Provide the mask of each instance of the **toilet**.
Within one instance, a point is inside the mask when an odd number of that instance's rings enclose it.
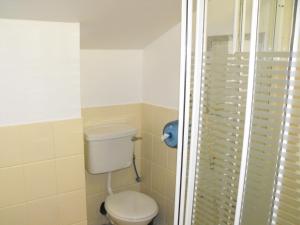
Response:
[[[111,172],[118,170],[127,168],[131,166],[133,157],[134,143],[132,139],[137,133],[136,129],[125,124],[109,124],[105,125],[102,125],[90,127],[85,130],[85,163],[86,169],[90,174],[108,173],[107,189],[109,194],[105,201],[105,208],[107,212],[109,220],[114,224],[119,225],[148,225],[158,213],[158,206],[154,199],[147,195],[136,191],[125,191],[117,193],[113,193],[111,186]]]
[[[125,225],[144,225],[149,224],[152,220],[158,213],[158,208],[156,202],[151,198],[145,194],[133,191],[125,191],[116,194],[110,195],[106,198],[105,205],[106,209],[110,217],[116,224]]]

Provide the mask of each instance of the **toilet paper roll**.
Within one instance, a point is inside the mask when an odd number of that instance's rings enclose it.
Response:
[[[178,142],[178,120],[174,121],[172,121],[168,123],[164,126],[162,138],[166,145],[172,148],[177,148]]]

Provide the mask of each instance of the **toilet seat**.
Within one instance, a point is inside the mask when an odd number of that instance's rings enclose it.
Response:
[[[157,215],[158,211],[158,207],[156,202],[151,198],[145,194],[133,191],[125,191],[119,193],[113,194],[107,197],[105,203],[105,207],[109,215],[113,217],[123,221],[134,222],[138,222],[147,220],[151,219]]]

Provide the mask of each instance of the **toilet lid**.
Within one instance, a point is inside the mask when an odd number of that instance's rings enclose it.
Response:
[[[145,194],[133,191],[126,191],[114,194],[107,197],[105,203],[105,207],[108,213],[112,216],[118,218],[122,220],[131,221],[139,221],[153,218],[158,212],[158,207],[156,202],[151,198]]]

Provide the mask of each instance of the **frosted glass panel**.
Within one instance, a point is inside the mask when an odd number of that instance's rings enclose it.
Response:
[[[243,219],[242,224],[247,225],[251,225],[255,224],[260,225],[269,224],[270,214],[272,209],[273,189],[276,177],[276,171],[277,159],[279,151],[285,98],[285,88],[287,84],[285,74],[287,73],[286,69],[288,65],[288,54],[284,58],[281,53],[278,54],[274,53],[261,52],[257,53],[255,90],[252,128],[251,132],[250,151],[248,162],[248,167],[244,205]]]
[[[291,125],[287,117],[291,110],[295,111],[298,104],[292,105],[291,98],[298,90],[296,84],[291,90],[291,86],[298,83],[290,79],[298,73],[292,74],[291,71],[298,69],[297,53],[290,52],[293,42],[293,24],[294,0],[281,1],[261,0],[260,2],[258,40],[256,51],[255,78],[251,133],[248,160],[248,165],[243,206],[242,219],[242,225],[262,225],[271,224],[294,225],[300,224],[299,216],[300,210],[299,192],[300,184],[297,176],[293,177],[294,173],[299,175],[299,169],[300,163],[296,166],[298,151],[291,147],[296,144],[289,127]],[[287,158],[286,154],[291,155],[293,151],[295,158]],[[292,168],[297,171],[292,172]]]
[[[242,0],[239,10],[245,14],[247,27],[240,29],[242,25],[243,16],[239,15],[235,15],[235,1],[220,1],[207,1],[206,24],[207,29],[204,33],[204,49],[201,79],[202,79],[199,129],[201,133],[198,138],[198,155],[196,165],[194,203],[192,219],[192,223],[196,225],[217,225],[225,224],[232,225],[234,221],[237,197],[241,156],[243,137],[247,82],[248,78],[248,72],[249,56],[248,52],[241,52],[242,49],[248,49],[250,36],[249,31],[250,11],[248,7],[244,13]],[[251,6],[251,1],[248,1],[247,7]]]
[[[195,206],[194,211],[194,224],[208,225],[227,224],[233,224],[234,219],[238,185],[238,181],[240,165],[243,134],[247,80],[248,62],[248,53],[224,54],[213,51],[205,54],[203,83],[204,87],[203,91],[202,122],[201,126],[202,134],[199,141],[200,157],[196,178]]]

